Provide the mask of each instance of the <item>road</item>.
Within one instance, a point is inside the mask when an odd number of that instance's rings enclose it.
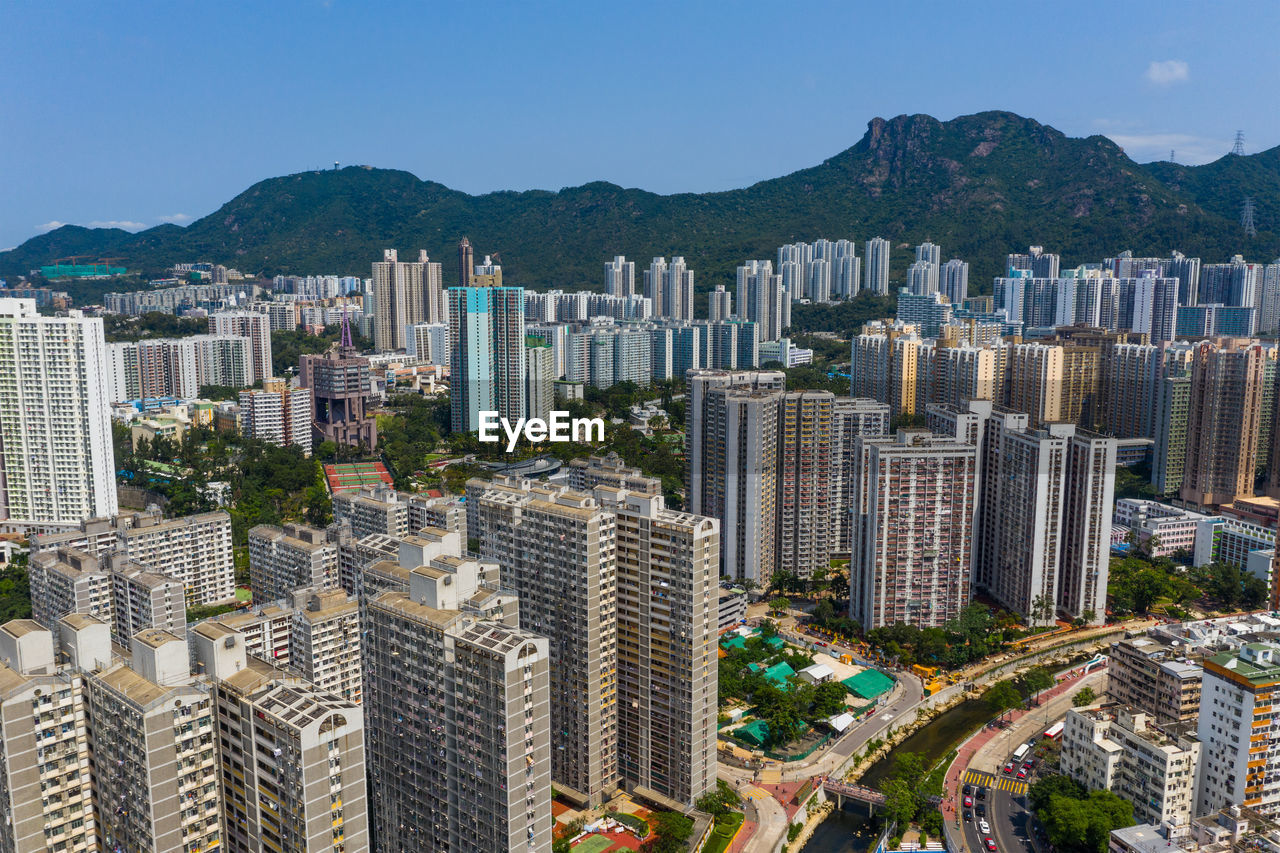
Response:
[[[974,755],[963,778],[972,779],[974,773],[1001,780],[987,789],[987,819],[999,853],[1035,853],[1029,838],[1031,816],[1026,804],[1025,787],[1002,772],[1003,768],[1019,745],[1034,739],[1053,722],[1064,717],[1076,692],[1087,684],[1100,694],[1105,686],[1106,670],[1099,670],[1078,680],[1069,690],[1047,702],[1040,709],[1022,718],[992,739]],[[979,834],[976,820],[964,822],[963,840],[969,851],[984,851],[983,836]],[[1038,767],[1028,782],[1034,782]]]

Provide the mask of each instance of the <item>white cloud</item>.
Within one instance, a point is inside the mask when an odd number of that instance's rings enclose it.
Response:
[[[55,220],[35,226],[35,230],[39,233],[43,234],[61,227],[67,223]]]
[[[1140,162],[1168,159],[1170,151],[1174,152],[1176,162],[1188,165],[1197,165],[1213,161],[1225,155],[1231,148],[1232,142],[1228,140],[1174,133],[1125,134],[1115,133],[1105,133],[1107,137],[1124,149],[1130,158]]]
[[[170,215],[157,217],[157,221],[164,223],[169,223],[182,225],[192,220],[192,216],[184,213],[177,213]]]
[[[1158,86],[1164,86],[1189,81],[1189,67],[1187,62],[1180,60],[1167,60],[1163,61],[1151,61],[1144,75],[1147,81]]]
[[[87,223],[85,227],[92,228],[117,228],[130,231],[135,231],[144,229],[148,227],[146,223],[124,220],[97,220]]]

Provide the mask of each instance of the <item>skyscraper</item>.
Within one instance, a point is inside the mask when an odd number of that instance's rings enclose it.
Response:
[[[619,255],[605,265],[605,293],[619,297],[628,297],[636,294],[635,283],[635,263],[626,260],[625,256]]]
[[[742,319],[754,321],[758,342],[778,340],[789,323],[790,301],[784,295],[781,276],[774,273],[772,263],[766,260],[752,260],[737,268],[737,296],[738,314]]]
[[[853,486],[855,469],[861,461],[857,453],[857,439],[862,436],[873,437],[889,435],[890,411],[887,404],[866,398],[836,397],[834,405],[835,458],[833,466],[837,495],[837,513],[840,523],[833,550],[838,553],[849,553],[851,547],[854,497]]]
[[[714,291],[708,295],[708,317],[713,322],[728,320],[732,315],[732,294],[726,290],[723,285],[717,285]]]
[[[968,286],[969,266],[967,262],[957,259],[951,259],[942,267],[939,288],[947,300],[954,306],[960,306],[968,296]]]
[[[763,589],[776,565],[777,442],[779,409],[786,376],[779,372],[737,372],[717,370],[702,370],[689,373],[689,411],[686,435],[686,480],[690,511],[721,520],[721,572],[729,577],[756,582]]]
[[[504,286],[470,286],[449,289],[450,357],[450,396],[452,429],[457,432],[474,432],[479,429],[481,411],[496,411],[513,423],[525,415],[526,354],[523,288]]]
[[[549,640],[491,612],[496,602],[499,610],[513,609],[515,599],[482,581],[479,563],[446,554],[410,571],[407,591],[386,591],[369,600],[363,624],[368,636],[364,703],[369,735],[369,774],[374,832],[380,850],[516,853],[549,853],[552,842],[551,781],[552,753],[566,748],[558,729],[552,741]],[[596,707],[580,706],[583,716],[600,713]],[[577,708],[584,697],[574,695],[571,703]]]
[[[1151,482],[1159,495],[1177,494],[1181,487],[1187,458],[1186,449],[1191,382],[1191,366],[1194,354],[1194,346],[1180,343],[1163,348],[1157,359],[1153,397],[1153,432],[1155,443],[1153,454]]]
[[[557,789],[584,804],[600,805],[617,786],[617,553],[616,518],[589,494],[540,486],[515,478],[500,476],[490,483],[472,479],[467,486],[468,537],[479,539],[479,554],[499,563],[502,587],[519,595],[521,627],[548,637],[550,654],[551,727],[556,736],[551,771]]]
[[[777,472],[777,523],[775,571],[787,571],[801,578],[811,578],[817,570],[827,570],[839,536],[839,461],[835,415],[836,396],[826,391],[798,391],[783,394],[778,411]]]
[[[617,531],[618,757],[620,775],[632,790],[644,794],[651,792],[687,806],[716,785],[717,650],[719,555],[719,523],[714,519],[666,509],[658,480],[650,480],[640,492],[602,485],[593,491],[600,504],[615,514]]]
[[[372,264],[372,291],[374,303],[374,345],[380,351],[404,349],[406,345],[406,328],[425,322],[444,322],[446,310],[443,296],[441,263],[431,261],[424,249],[420,250],[417,262],[399,262],[396,249],[385,249],[383,260]]]
[[[88,518],[112,515],[118,510],[107,393],[106,349],[101,318],[86,318],[77,310],[64,317],[41,317],[32,299],[0,299],[0,441],[0,528],[31,531],[72,526]]]
[[[977,447],[923,430],[899,430],[896,437],[859,437],[856,441],[853,493],[850,575],[850,616],[867,630],[902,623],[922,628],[939,627],[956,618],[969,601],[974,506],[977,477]]]
[[[265,380],[273,375],[271,343],[271,331],[269,317],[258,313],[247,311],[215,312],[209,316],[210,333],[220,337],[241,337],[250,339],[252,352],[252,369],[250,373],[250,384]]]
[[[866,280],[864,288],[874,294],[887,296],[890,292],[889,285],[890,257],[891,245],[887,239],[876,237],[866,243],[866,266],[865,270]]]
[[[1196,344],[1192,355],[1190,391],[1188,405],[1186,462],[1180,494],[1183,500],[1198,507],[1213,507],[1231,502],[1238,496],[1252,496],[1263,395],[1263,351],[1259,344],[1220,348],[1208,342]]]
[[[554,383],[557,378],[553,366],[553,353],[551,345],[538,338],[529,338],[530,343],[527,349],[526,407],[527,417],[534,418],[548,419],[554,406]]]

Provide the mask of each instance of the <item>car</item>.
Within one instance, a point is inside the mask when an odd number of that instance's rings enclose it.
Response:
[[[965,821],[971,821],[973,818],[973,812],[967,809],[963,813]]]
[[[986,807],[984,803],[979,802],[977,805],[975,810],[977,815],[980,817],[984,817],[986,814]]]
[[[1027,758],[1023,763],[1023,767],[1029,770],[1034,767],[1035,762],[1034,758]]]
[[[987,789],[984,787],[978,787],[976,792],[978,800],[985,800],[987,795]]]
[[[986,837],[984,842],[986,849],[992,853],[998,850],[996,844],[992,838]]]
[[[973,790],[974,785],[970,784],[966,784],[963,788],[963,795],[972,795],[974,791]]]
[[[969,808],[973,806],[974,802],[972,797],[967,795],[963,797],[963,807]]]
[[[1014,762],[1010,761],[1004,765],[1003,770],[1004,774],[1012,774],[1014,771]]]
[[[1028,775],[1028,769],[1024,767],[1019,768],[1016,774],[1016,778],[1020,780],[1025,780]]]
[[[986,835],[990,833],[990,826],[988,822],[984,819],[980,819],[978,823],[979,830],[982,834]]]

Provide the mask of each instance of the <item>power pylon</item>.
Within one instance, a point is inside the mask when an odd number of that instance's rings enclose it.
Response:
[[[1231,153],[1238,156],[1245,156],[1244,143],[1244,135],[1243,130],[1237,130],[1233,147]]]
[[[1257,237],[1257,230],[1255,222],[1255,203],[1253,197],[1246,197],[1242,205],[1241,218],[1241,226],[1245,233],[1249,237]]]

